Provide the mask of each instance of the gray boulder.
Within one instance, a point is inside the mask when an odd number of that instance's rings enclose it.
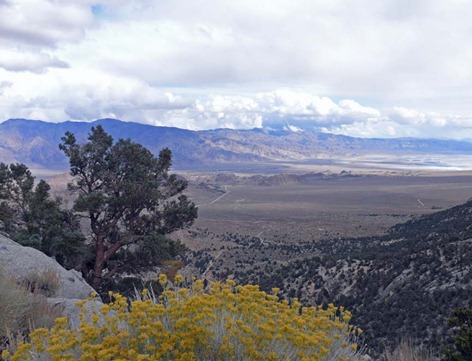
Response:
[[[0,270],[7,275],[20,282],[31,277],[44,273],[46,270],[57,277],[58,281],[58,287],[54,290],[54,294],[50,295],[52,297],[68,299],[83,299],[88,297],[94,291],[92,287],[88,285],[79,272],[72,270],[66,270],[53,259],[47,256],[38,250],[29,247],[25,247],[0,234]]]
[[[59,309],[63,316],[66,316],[69,320],[69,325],[73,328],[79,328],[81,320],[80,321],[81,308],[76,305],[81,300],[77,299],[53,298],[48,298],[48,303],[55,308]],[[100,311],[103,304],[99,299],[95,299],[86,302],[83,307],[87,315],[96,314],[100,315]]]

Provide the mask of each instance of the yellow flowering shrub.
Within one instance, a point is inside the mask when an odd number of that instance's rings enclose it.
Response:
[[[290,302],[278,298],[276,289],[270,294],[260,291],[258,286],[252,285],[240,286],[229,280],[224,283],[213,283],[205,291],[203,280],[197,280],[189,287],[167,288],[167,278],[162,274],[158,280],[166,288],[159,297],[145,290],[137,300],[130,302],[121,295],[110,293],[113,302],[103,305],[100,313],[87,312],[83,306],[87,300],[82,302],[81,324],[78,330],[70,328],[66,318],[59,318],[52,329],[37,329],[30,336],[30,342],[20,346],[12,356],[5,352],[3,358],[10,361],[23,360],[79,360],[83,361],[166,360],[282,360],[356,360],[356,345],[348,342],[351,331],[347,324],[350,318],[350,313],[331,304],[325,310],[319,307],[304,307],[295,299]],[[183,277],[177,274],[175,281],[177,285],[182,283]]]

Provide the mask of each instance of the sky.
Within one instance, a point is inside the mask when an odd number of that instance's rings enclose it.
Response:
[[[427,137],[472,140],[472,2],[467,0],[114,0],[93,1],[81,0],[0,0],[0,121],[12,118],[24,118],[58,122],[69,120],[88,121],[108,117],[157,125],[172,126],[194,130],[220,128],[248,129],[261,127],[297,131],[309,129],[361,137]]]

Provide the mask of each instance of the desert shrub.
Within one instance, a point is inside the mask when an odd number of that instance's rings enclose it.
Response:
[[[82,302],[81,324],[79,329],[70,329],[66,318],[59,318],[52,329],[37,329],[30,336],[32,342],[21,345],[16,353],[10,357],[5,351],[3,357],[8,360],[109,360],[299,360],[357,360],[356,344],[348,342],[352,335],[352,329],[347,324],[350,318],[348,311],[330,305],[325,309],[318,307],[304,307],[295,299],[289,302],[279,300],[276,289],[270,294],[261,291],[254,285],[238,286],[232,281],[211,284],[206,290],[202,280],[197,280],[188,287],[167,288],[167,278],[162,274],[159,280],[166,290],[159,296],[146,290],[135,300],[130,302],[120,294],[111,294],[114,301],[103,306],[99,314],[85,311],[86,300]],[[182,276],[176,276],[176,284],[182,282]]]

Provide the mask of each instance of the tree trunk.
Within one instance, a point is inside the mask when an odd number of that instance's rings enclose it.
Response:
[[[98,292],[103,280],[103,271],[105,263],[105,252],[103,243],[101,240],[97,240],[95,250],[96,250],[96,254],[94,267],[92,276],[91,285],[94,289]]]

